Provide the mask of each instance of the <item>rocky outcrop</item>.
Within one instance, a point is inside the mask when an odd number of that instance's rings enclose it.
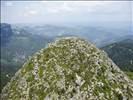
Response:
[[[92,44],[82,39],[74,37],[68,37],[57,40],[53,43],[49,44],[49,48],[43,49],[38,52],[31,57],[15,75],[12,79],[5,87],[2,91],[1,98],[2,96],[2,100],[58,100],[133,100],[133,82],[127,78],[127,77],[112,61],[107,55],[106,53],[102,51],[97,48]]]

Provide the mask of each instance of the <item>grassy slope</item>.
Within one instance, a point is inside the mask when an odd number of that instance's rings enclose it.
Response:
[[[132,81],[133,79],[133,72],[125,72]]]

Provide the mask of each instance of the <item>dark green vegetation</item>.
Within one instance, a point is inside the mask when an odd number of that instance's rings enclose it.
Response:
[[[106,51],[108,55],[123,71],[129,71],[133,72],[133,37],[131,37],[131,39],[122,40],[122,41],[108,45],[102,48],[102,49]]]
[[[56,41],[48,46],[48,48],[42,49],[31,57],[27,61],[23,66],[15,75],[9,83],[5,87],[2,91],[2,100],[6,100],[11,99],[16,100],[20,99],[29,100],[45,100],[49,99],[51,100],[55,99],[55,100],[59,99],[60,100],[71,100],[69,99],[76,100],[120,100],[125,99],[132,100],[133,96],[133,83],[108,57],[105,53],[97,48],[92,44],[82,39],[74,37],[67,37]]]
[[[127,72],[129,71],[125,72],[132,81],[133,79],[133,72]]]

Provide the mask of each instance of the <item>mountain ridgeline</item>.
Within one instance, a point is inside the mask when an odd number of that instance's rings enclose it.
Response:
[[[133,36],[129,37],[131,38],[127,37],[129,38],[123,40],[116,43],[113,43],[103,47],[101,49],[105,50],[109,56],[120,68],[121,69],[124,71],[129,71],[133,72]]]
[[[55,41],[54,43],[49,44],[48,48],[42,49],[32,56],[15,75],[11,80],[4,88],[1,95],[2,99],[3,100],[16,100],[20,99],[25,100],[78,100],[133,100],[133,81],[129,79],[128,78],[112,61],[107,55],[104,51],[102,51],[97,48],[92,44],[82,39],[75,37],[67,37]]]

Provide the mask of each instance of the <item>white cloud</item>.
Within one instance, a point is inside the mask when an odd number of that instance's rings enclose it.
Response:
[[[68,5],[69,4],[64,2],[61,8],[63,9],[61,10],[69,11],[70,11],[70,12],[74,10],[75,9],[71,7]]]
[[[13,6],[13,2],[6,2],[5,5],[9,7],[12,6]]]
[[[55,1],[51,2],[43,1],[45,2],[39,1],[42,3],[43,3],[44,8],[48,9],[48,12],[53,13],[63,13],[61,14],[65,13],[64,14],[73,12],[74,13],[81,13],[85,11],[89,12],[87,13],[91,12],[95,12],[97,10],[104,9],[104,10],[109,7],[110,7],[111,4],[111,7],[113,2],[99,1],[75,1],[77,2],[71,1],[57,1],[59,2]]]
[[[38,19],[36,21],[41,22],[45,19],[48,21],[52,21],[59,22],[62,18],[62,22],[65,21],[74,22],[81,21],[82,19],[85,21],[99,21],[112,20],[120,21],[125,20],[130,20],[129,15],[130,17],[130,9],[129,7],[130,1],[120,2],[122,1],[75,1],[51,1],[21,1],[17,2],[15,1],[13,2],[7,1],[3,3],[2,12],[4,12],[2,15],[4,19],[8,19],[12,21],[23,21],[18,19],[22,18],[25,22],[32,22],[36,20],[32,20],[34,19]],[[10,7],[11,5],[13,7]],[[25,16],[25,18],[22,17]],[[7,7],[8,5],[9,7]],[[18,16],[20,17],[17,17]]]
[[[67,4],[69,3],[64,2],[60,2],[55,4],[51,3],[51,5],[49,2],[47,6],[44,7],[46,8],[48,13],[63,13],[70,12],[74,11],[74,8],[71,7]],[[46,2],[45,1],[45,3],[46,3]]]
[[[46,10],[50,13],[59,13],[60,11],[60,9],[54,8],[50,8]]]
[[[30,10],[26,12],[24,12],[23,16],[25,17],[29,17],[34,16],[38,14],[38,11],[34,10]]]
[[[37,13],[37,11],[33,10],[32,10],[28,12],[30,15],[36,15]]]
[[[28,6],[23,7],[27,10],[31,8]]]

